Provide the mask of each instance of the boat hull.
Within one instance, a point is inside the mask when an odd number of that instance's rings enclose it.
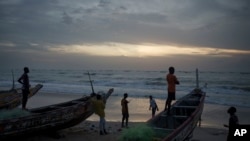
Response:
[[[17,118],[9,119],[0,121],[0,139],[3,138],[12,138],[16,136],[31,134],[42,133],[48,133],[57,131],[63,129],[71,127],[78,124],[93,114],[93,108],[91,102],[92,97],[90,96],[85,96],[85,97],[66,102],[39,108],[31,109],[29,110],[30,114],[30,115],[25,116]],[[106,101],[113,91],[113,90],[110,89],[106,95],[104,96],[104,100]]]
[[[186,139],[191,138],[193,131],[197,125],[201,118],[202,113],[204,105],[205,96],[205,92],[195,89],[189,94],[188,94],[174,103],[171,108],[171,114],[169,115],[164,111],[163,111],[156,116],[157,117],[151,119],[147,122],[149,126],[151,126],[153,130],[154,130],[156,135],[155,138],[156,140],[169,141],[182,141]]]
[[[22,90],[20,89],[16,89],[12,90],[3,92],[0,93],[0,110],[5,109],[12,109],[18,107],[22,102]],[[29,98],[35,95],[43,86],[44,85],[38,84],[34,87],[30,88],[30,92],[28,96],[28,98]]]

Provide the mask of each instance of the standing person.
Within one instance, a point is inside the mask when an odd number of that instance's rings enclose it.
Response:
[[[101,95],[97,94],[96,96],[96,100],[93,100],[94,111],[96,115],[97,114],[100,118],[99,125],[100,135],[108,134],[107,133],[105,127],[106,122],[105,118],[105,114],[104,109],[105,109],[105,105],[101,97]]]
[[[149,98],[150,98],[149,102],[150,102],[149,110],[152,110],[152,117],[156,116],[155,115],[156,109],[158,111],[159,110],[156,102],[155,103],[155,99],[153,99],[153,98],[150,94]]]
[[[167,109],[167,114],[170,115],[170,111],[171,105],[172,100],[175,100],[176,86],[176,84],[179,84],[179,82],[177,78],[174,74],[175,70],[174,67],[169,67],[169,72],[166,76],[166,80],[168,85],[168,95],[165,105],[165,112]]]
[[[22,96],[23,94],[22,99],[22,108],[23,110],[27,110],[26,106],[28,98],[29,93],[30,93],[29,89],[30,85],[29,83],[29,79],[28,72],[29,74],[29,69],[28,67],[24,67],[24,73],[22,75],[18,80],[18,82],[22,84]]]
[[[127,99],[128,95],[127,93],[124,93],[124,96],[122,100],[121,99],[122,113],[122,127],[125,127],[124,124],[124,119],[126,122],[126,126],[127,128],[128,126],[128,120],[129,116],[128,105],[129,101],[127,101],[126,97]]]
[[[232,139],[233,134],[234,136],[234,129],[235,129],[238,124],[239,126],[239,121],[237,115],[235,114],[237,110],[236,109],[235,107],[230,107],[227,112],[229,115],[230,113],[229,124],[227,125],[225,124],[224,126],[229,128],[229,132],[227,137],[227,141],[231,141]]]

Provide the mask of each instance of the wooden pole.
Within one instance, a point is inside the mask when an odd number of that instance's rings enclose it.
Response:
[[[92,94],[96,93],[94,91],[94,90],[92,82],[89,71],[88,73],[89,79],[91,86],[92,90]]]
[[[196,71],[196,88],[199,88],[199,73],[197,68]]]
[[[12,71],[12,89],[15,89],[15,85],[14,74],[13,69]]]

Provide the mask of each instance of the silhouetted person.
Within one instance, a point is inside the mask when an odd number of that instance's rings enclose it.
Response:
[[[232,136],[234,134],[234,129],[235,129],[238,124],[239,126],[239,121],[237,115],[235,115],[236,111],[237,111],[235,107],[230,107],[227,112],[229,115],[230,113],[229,124],[227,125],[225,124],[224,126],[229,128],[228,136],[227,137],[227,141],[232,141],[232,137],[231,138],[230,135]]]
[[[152,117],[156,116],[155,115],[156,109],[158,111],[159,110],[156,102],[154,98],[153,100],[153,98],[150,94],[149,98],[150,100],[149,101],[150,103],[149,110],[152,110]]]
[[[108,134],[107,133],[105,127],[106,122],[105,117],[105,113],[104,108],[105,110],[105,105],[101,97],[101,95],[97,94],[96,96],[96,100],[93,100],[94,111],[96,115],[97,114],[100,118],[99,125],[100,135]]]
[[[29,79],[28,72],[29,74],[29,69],[28,67],[24,67],[24,73],[22,75],[18,80],[18,82],[22,84],[22,96],[23,94],[22,99],[22,108],[23,110],[27,110],[26,106],[28,98],[29,93],[30,93],[29,89],[30,85],[29,83]]]
[[[166,80],[168,85],[168,95],[165,105],[165,112],[167,109],[167,113],[169,116],[170,112],[171,104],[172,100],[175,100],[176,88],[176,84],[179,84],[179,81],[178,81],[176,76],[174,74],[175,70],[174,67],[169,67],[169,72],[166,76]]]
[[[122,112],[122,127],[125,127],[124,124],[124,119],[126,122],[126,126],[127,128],[128,126],[128,121],[129,115],[128,106],[129,100],[128,102],[126,98],[129,96],[127,95],[129,94],[125,93],[123,99],[121,100]]]

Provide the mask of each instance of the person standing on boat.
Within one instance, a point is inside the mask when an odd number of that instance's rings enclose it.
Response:
[[[124,121],[126,121],[126,126],[127,128],[128,126],[128,120],[129,116],[128,105],[129,101],[127,100],[128,94],[126,93],[124,93],[124,96],[122,100],[121,99],[122,113],[122,128],[125,127],[124,125]]]
[[[29,88],[30,86],[28,72],[29,74],[29,69],[28,67],[24,67],[24,72],[20,78],[19,77],[18,82],[22,84],[22,108],[23,110],[27,110],[26,106],[28,98],[29,92],[30,94]]]
[[[166,76],[166,79],[168,87],[168,95],[165,105],[165,112],[167,109],[167,113],[169,116],[170,112],[171,104],[172,100],[175,100],[176,90],[176,84],[179,84],[179,82],[177,78],[174,74],[175,70],[174,67],[170,66],[172,67],[169,67],[169,72]]]
[[[158,111],[159,110],[156,102],[154,98],[153,100],[153,98],[150,94],[149,98],[150,98],[149,102],[150,102],[149,110],[152,110],[152,117],[156,116],[155,115],[156,109]]]
[[[229,141],[233,140],[232,137],[233,137],[236,126],[239,125],[239,121],[237,115],[235,114],[236,112],[236,108],[234,107],[230,107],[227,112],[229,115],[230,113],[229,123],[227,126],[226,124],[223,126],[229,128],[229,132],[227,137],[227,141]]]
[[[105,117],[105,110],[104,112],[105,106],[104,101],[102,99],[100,94],[97,94],[96,96],[96,100],[91,101],[93,102],[94,111],[96,115],[97,114],[100,118],[99,124],[100,134],[101,135],[107,134],[105,127],[106,122]]]

